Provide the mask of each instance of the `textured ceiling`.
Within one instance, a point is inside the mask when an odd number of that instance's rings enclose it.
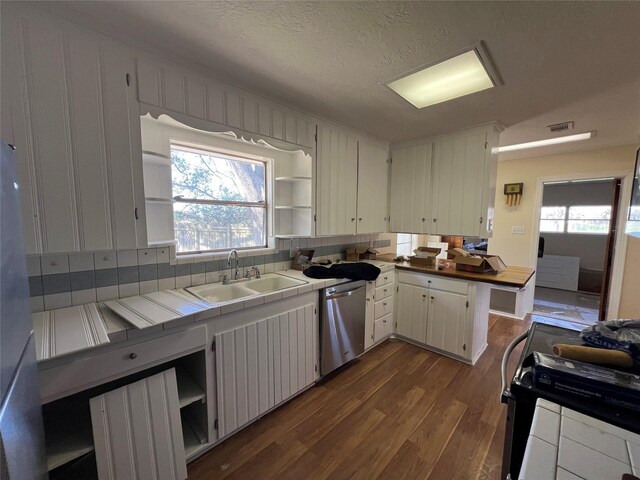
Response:
[[[247,2],[144,2],[44,2],[42,6],[115,35],[185,59],[222,78],[325,117],[331,118],[389,141],[400,141],[445,133],[492,121],[499,121],[509,128],[504,139],[532,140],[526,135],[544,122],[576,121],[576,129],[592,130],[604,125],[620,124],[613,137],[598,135],[600,144],[637,141],[640,127],[640,2],[279,2],[269,1]],[[384,81],[423,64],[434,62],[482,39],[505,85],[421,110],[414,108],[381,85]],[[616,106],[602,101],[608,97],[622,101]],[[599,105],[599,112],[585,111],[590,104]]]

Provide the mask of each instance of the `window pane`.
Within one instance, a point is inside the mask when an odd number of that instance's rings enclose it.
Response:
[[[640,221],[640,206],[632,206],[630,209],[629,220],[632,221]]]
[[[557,232],[561,233],[564,232],[564,220],[540,220],[540,232]]]
[[[567,225],[567,229],[569,233],[576,233],[599,234],[607,234],[609,231],[609,220],[590,220],[568,220]]]
[[[187,198],[217,200],[254,202],[265,201],[265,165],[260,162],[237,160],[217,156],[207,152],[194,152],[173,147],[171,151],[172,163],[173,195]]]
[[[411,244],[410,242],[408,243],[401,243],[397,244],[397,254],[400,255],[404,255],[408,256],[413,255],[413,253],[411,248]]]
[[[541,214],[540,219],[564,219],[566,214],[566,207],[562,206],[545,206],[541,208]]]
[[[611,213],[611,206],[571,206],[569,209],[569,219],[588,219],[609,220]]]
[[[397,243],[404,243],[411,242],[412,235],[410,234],[406,234],[401,233],[397,234]]]
[[[177,244],[176,248],[178,252],[220,250],[235,248],[262,247],[266,245],[264,226],[265,222],[265,209],[260,207],[252,207],[193,204],[177,202],[174,206],[175,230]]]

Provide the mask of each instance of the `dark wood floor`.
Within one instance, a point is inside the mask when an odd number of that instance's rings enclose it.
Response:
[[[324,383],[311,389],[229,439],[188,466],[190,480],[229,478],[246,479],[340,479],[344,478],[419,479],[499,479],[506,407],[499,402],[500,380],[500,364],[503,350],[516,335],[528,327],[529,323],[495,316],[490,316],[489,346],[476,365],[472,367],[397,340],[388,340]]]

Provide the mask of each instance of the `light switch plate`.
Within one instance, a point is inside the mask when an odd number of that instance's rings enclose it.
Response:
[[[524,234],[525,232],[525,227],[523,226],[512,226],[512,234]]]

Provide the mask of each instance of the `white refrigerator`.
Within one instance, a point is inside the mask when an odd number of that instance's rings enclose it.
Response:
[[[0,479],[20,480],[47,479],[42,418],[31,316],[28,285],[22,236],[22,232],[15,158],[12,147],[0,142],[0,181],[1,185],[0,206],[0,397]]]

